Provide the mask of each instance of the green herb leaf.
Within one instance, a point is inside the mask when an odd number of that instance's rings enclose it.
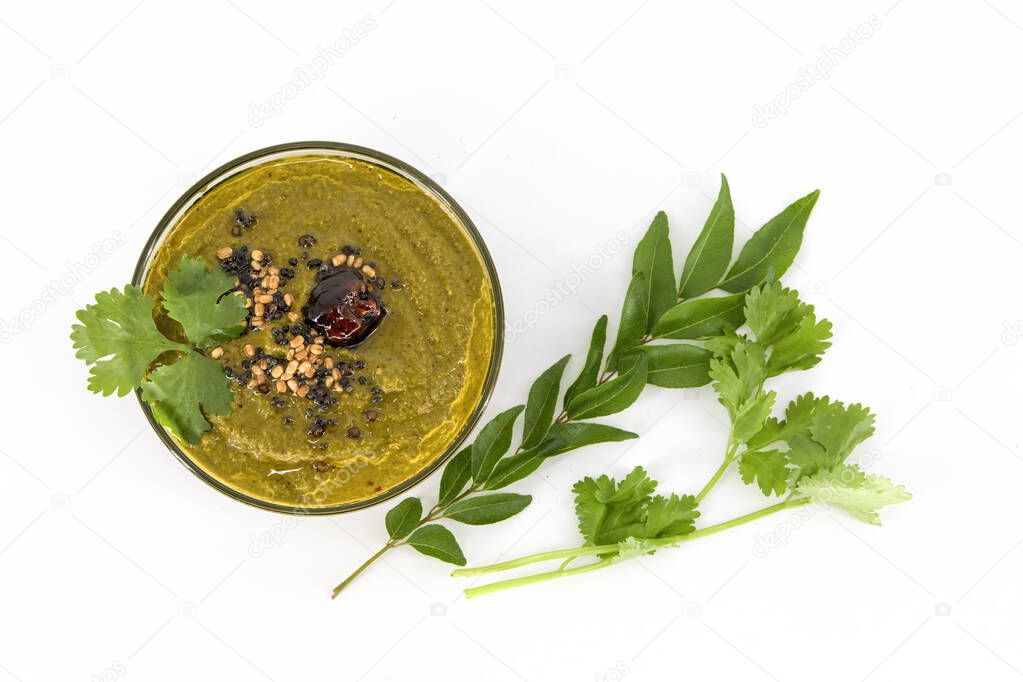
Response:
[[[828,320],[817,321],[812,309],[802,318],[794,331],[774,343],[768,365],[769,375],[774,376],[789,370],[803,370],[811,368],[820,362],[821,356],[831,345],[832,327]]]
[[[779,282],[771,282],[760,286],[754,287],[747,292],[745,302],[745,319],[758,343],[766,347],[774,343],[777,339],[793,332],[802,318],[812,307],[801,303],[797,292],[784,288]]]
[[[653,329],[653,338],[682,339],[698,339],[718,335],[735,329],[742,325],[745,295],[740,293],[729,296],[697,299],[682,302],[667,311],[660,319]]]
[[[830,400],[827,396],[819,398],[812,393],[806,393],[791,401],[786,409],[786,419],[782,421],[772,418],[767,419],[761,430],[747,441],[747,446],[751,449],[762,449],[776,442],[785,441],[798,434],[809,435],[817,409],[829,404]]]
[[[561,379],[567,364],[571,356],[566,355],[540,375],[530,389],[524,415],[524,426],[521,447],[528,448],[535,446],[543,440],[552,423],[557,405]]]
[[[758,344],[747,342],[739,342],[734,347],[728,359],[715,357],[710,364],[710,373],[713,388],[718,394],[719,400],[727,409],[733,421],[747,401],[756,397],[766,377],[766,358],[764,350]]]
[[[235,280],[216,266],[211,272],[203,259],[185,255],[181,259],[177,267],[169,272],[166,283],[161,293],[168,316],[180,323],[188,339],[199,348],[237,338],[245,329],[244,322],[247,314],[242,296],[228,294],[236,285]]]
[[[464,555],[451,531],[444,527],[436,524],[429,524],[418,529],[408,538],[407,543],[421,553],[448,563],[464,566],[466,562]]]
[[[644,332],[649,332],[663,313],[675,304],[676,296],[674,270],[667,215],[659,210],[644,236],[637,245],[634,253],[633,268],[633,275],[641,275],[645,278],[648,301],[645,306],[647,316]]]
[[[819,408],[816,412],[811,433],[814,440],[822,445],[830,455],[840,462],[845,460],[857,446],[874,433],[874,416],[867,407],[857,404],[847,406],[840,402],[835,402]]]
[[[590,344],[583,367],[578,377],[567,389],[562,404],[566,407],[575,397],[584,391],[596,386],[598,379],[606,341],[607,316],[603,315],[598,319],[591,336]]]
[[[524,478],[537,469],[547,457],[562,453],[573,448],[566,445],[562,439],[556,436],[549,435],[542,443],[535,447],[501,459],[484,486],[488,490],[494,490],[502,488]],[[554,429],[565,424],[552,426],[551,433]]]
[[[621,365],[623,370],[630,368],[640,355],[645,356],[648,362],[647,383],[666,388],[691,388],[705,385],[710,381],[709,370],[713,353],[705,348],[690,344],[645,345],[632,351],[622,359]]]
[[[644,519],[643,538],[654,538],[688,534],[695,530],[695,520],[701,515],[696,511],[697,503],[695,497],[688,495],[679,496],[673,493],[670,497],[656,496],[652,497],[646,506],[646,518]]]
[[[120,397],[140,386],[150,365],[162,354],[168,351],[188,352],[188,346],[170,340],[157,329],[153,317],[154,301],[138,287],[127,285],[122,292],[116,289],[96,294],[95,302],[78,311],[76,315],[81,324],[73,324],[71,337],[78,358],[91,365],[88,389],[106,396],[116,392]]]
[[[189,352],[172,364],[158,367],[142,385],[142,397],[149,403],[156,418],[178,438],[190,444],[196,444],[204,433],[211,428],[203,413],[225,415],[231,412],[232,393],[220,363],[193,352]]]
[[[819,196],[819,189],[791,204],[757,231],[744,246],[738,258],[719,287],[730,292],[743,291],[757,285],[769,277],[779,280],[792,263],[801,245],[804,229],[809,215]]]
[[[798,492],[811,498],[817,503],[826,504],[840,508],[857,518],[873,525],[881,525],[878,510],[886,506],[910,500],[912,496],[903,486],[894,484],[888,479],[882,476],[865,474],[856,466],[842,465],[829,470],[823,470],[800,481],[798,485]]]
[[[459,522],[471,525],[485,525],[500,522],[520,512],[528,506],[532,500],[532,496],[509,493],[494,493],[469,497],[452,504],[445,512],[446,517]]]
[[[573,487],[579,530],[588,543],[598,545],[616,543],[630,537],[642,537],[644,529],[645,505],[656,486],[656,482],[650,479],[641,467],[637,467],[619,484],[605,475],[595,479],[588,477],[576,483]]]
[[[645,336],[646,332],[648,313],[648,292],[649,284],[644,273],[637,273],[633,276],[626,293],[615,343],[607,361],[607,370],[612,371],[617,369],[620,356],[640,344]]]
[[[647,361],[645,357],[641,357],[629,371],[603,384],[581,393],[568,406],[567,410],[570,419],[579,420],[614,414],[627,408],[639,397],[646,383]]]
[[[826,397],[813,402],[804,401],[800,408],[801,412],[797,419],[804,420],[812,413],[812,425],[786,438],[790,448],[788,455],[790,462],[798,468],[798,477],[812,476],[819,471],[833,468],[844,462],[856,446],[871,436],[874,431],[874,417],[868,409],[858,404],[848,406],[838,401],[830,402]]]
[[[744,453],[739,460],[739,471],[744,483],[749,484],[755,481],[763,494],[769,496],[773,494],[781,495],[785,492],[790,471],[785,453],[777,450],[759,451],[752,451]]]
[[[441,477],[438,504],[443,507],[450,503],[462,492],[472,476],[472,445],[464,448],[449,460],[445,467]]]
[[[575,421],[555,425],[550,429],[547,441],[554,446],[542,456],[547,457],[555,456],[582,447],[598,443],[615,442],[638,438],[637,434],[610,426],[601,424]]]
[[[485,485],[485,489],[492,490],[503,488],[528,476],[536,470],[542,463],[544,458],[540,451],[543,445],[538,448],[533,448],[502,459],[498,463]]]
[[[520,405],[499,414],[482,428],[472,446],[471,460],[473,480],[480,484],[485,483],[493,471],[497,463],[510,447],[515,420],[525,407]]]
[[[692,298],[703,294],[717,287],[718,283],[725,272],[731,259],[734,234],[734,211],[727,178],[722,174],[719,195],[703,228],[686,259],[680,283],[679,294],[680,298]]]
[[[821,470],[827,469],[838,464],[838,461],[827,452],[824,447],[805,434],[800,433],[792,436],[788,439],[789,449],[785,455],[796,470],[792,476],[793,480],[812,475]]]
[[[391,540],[398,540],[403,538],[413,531],[422,517],[423,508],[420,499],[411,497],[403,500],[388,511],[385,517],[385,526]]]
[[[732,437],[736,442],[745,443],[762,429],[766,421],[770,416],[776,396],[774,391],[760,392],[755,396],[746,400],[734,416],[732,427]]]

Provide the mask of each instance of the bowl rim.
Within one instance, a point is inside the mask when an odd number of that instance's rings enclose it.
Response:
[[[175,224],[184,211],[227,178],[273,156],[317,152],[357,158],[395,173],[421,187],[453,215],[473,244],[489,276],[493,290],[495,328],[490,360],[480,398],[462,428],[445,450],[435,461],[409,478],[376,496],[365,500],[326,507],[307,507],[275,503],[246,494],[217,479],[191,459],[156,418],[148,404],[141,399],[141,389],[135,391],[136,398],[150,425],[164,444],[181,463],[202,481],[231,498],[260,509],[294,515],[331,515],[365,509],[400,495],[425,480],[453,456],[476,426],[489,403],[496,385],[504,349],[504,302],[498,274],[486,244],[474,223],[461,206],[432,178],[400,159],[364,146],[332,141],[296,141],[263,147],[237,157],[212,170],[187,189],[170,207],[157,224],[141,251],[131,281],[134,286],[142,286],[149,264],[166,232]]]

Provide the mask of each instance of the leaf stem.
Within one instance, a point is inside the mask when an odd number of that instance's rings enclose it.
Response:
[[[617,553],[619,549],[618,543],[617,544],[589,545],[539,553],[485,566],[457,569],[452,572],[452,577],[468,577],[505,571],[535,563],[547,561],[613,553]],[[644,542],[654,547],[662,547],[674,545],[704,537],[750,522],[780,511],[810,503],[811,497],[801,497],[783,501],[775,504],[712,526],[696,530],[688,534],[648,540]],[[594,565],[590,564],[584,567],[560,571],[564,576]],[[491,584],[496,585],[515,582],[511,580]],[[478,590],[492,585],[487,585],[471,589]]]
[[[334,588],[332,594],[332,599],[335,599],[340,593],[344,589],[351,583],[364,571],[377,560],[386,552],[402,543],[395,542],[394,540],[390,540],[362,564],[351,574],[343,581]]]
[[[613,558],[609,558],[570,569],[558,569],[551,571],[493,583],[471,588],[465,590],[465,597],[471,598],[516,587],[537,583],[584,573],[604,568],[617,561]]]
[[[729,442],[723,462],[707,482],[696,496],[696,502],[702,501],[705,497],[717,483],[734,460],[739,446],[739,444],[733,442],[730,434]]]

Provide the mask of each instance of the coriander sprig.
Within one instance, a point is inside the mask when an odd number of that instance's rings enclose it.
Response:
[[[227,415],[231,410],[232,394],[221,365],[202,354],[206,347],[241,336],[247,312],[242,297],[226,294],[235,288],[236,281],[218,268],[209,269],[202,259],[185,255],[169,274],[161,294],[161,303],[168,316],[180,324],[187,344],[168,338],[157,328],[153,315],[156,302],[135,285],[96,294],[96,302],[77,312],[78,324],[73,325],[71,337],[78,357],[90,365],[89,389],[105,396],[115,393],[121,397],[138,388],[158,420],[181,440],[194,445],[211,427],[204,414]],[[171,363],[168,353],[178,354]]]
[[[744,297],[744,327],[707,340],[705,345],[715,353],[709,372],[713,387],[731,422],[722,464],[697,495],[654,496],[656,484],[640,466],[619,483],[605,476],[583,479],[574,486],[576,512],[584,546],[540,553],[492,565],[453,571],[456,577],[478,576],[547,561],[566,560],[558,569],[468,589],[465,594],[470,597],[602,569],[616,563],[741,525],[768,515],[807,504],[831,505],[869,523],[880,525],[879,509],[911,498],[905,489],[880,476],[867,474],[847,461],[855,448],[874,433],[874,415],[866,408],[804,393],[789,404],[782,419],[771,416],[777,393],[765,389],[766,380],[787,371],[808,369],[816,365],[830,344],[831,324],[817,319],[813,307],[799,300],[798,294],[773,281],[752,288]],[[756,485],[767,497],[789,494],[780,502],[703,529],[695,529],[698,505],[736,461],[743,482]],[[568,562],[587,555],[598,558],[589,564],[567,569]]]
[[[498,414],[480,430],[474,442],[453,456],[443,471],[436,503],[427,512],[419,498],[405,498],[389,511],[384,521],[389,540],[333,590],[333,598],[386,552],[405,544],[427,555],[462,567],[466,559],[453,533],[437,521],[453,521],[474,525],[497,523],[519,513],[532,501],[529,495],[494,492],[525,478],[552,457],[592,444],[637,438],[636,434],[588,420],[618,413],[634,403],[648,384],[668,388],[692,388],[708,384],[713,356],[709,343],[743,325],[745,290],[769,278],[780,278],[792,263],[802,241],[805,224],[818,196],[816,191],[794,202],[760,228],[743,247],[733,264],[734,214],[728,181],[722,176],[721,189],[710,215],[686,259],[680,281],[676,280],[667,216],[659,211],[634,251],[632,272],[613,346],[606,356],[608,317],[602,316],[594,327],[583,366],[565,392],[560,413],[554,414],[569,356],[564,357],[542,373],[532,385],[527,402]],[[657,514],[681,512],[689,501],[670,497],[655,504]],[[511,448],[520,415],[523,423],[517,447]],[[714,288],[732,292],[729,296],[703,297]],[[679,529],[669,523],[661,531]]]

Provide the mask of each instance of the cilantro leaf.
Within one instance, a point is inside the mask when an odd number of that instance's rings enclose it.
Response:
[[[780,337],[791,332],[802,317],[807,306],[801,303],[797,292],[782,287],[779,282],[771,282],[751,289],[746,295],[744,313],[747,324],[758,342],[765,346],[769,346]]]
[[[605,475],[596,479],[587,478],[580,481],[572,488],[576,495],[576,508],[580,531],[588,543],[597,545],[626,542],[626,553],[632,556],[632,550],[638,550],[639,546],[627,541],[687,534],[693,531],[699,514],[695,497],[689,495],[653,496],[656,484],[641,467],[637,467],[619,483]]]
[[[893,484],[889,479],[878,475],[864,474],[857,466],[844,465],[821,471],[800,481],[798,485],[798,492],[811,498],[816,502],[841,508],[856,518],[875,525],[880,525],[878,510],[886,506],[907,501],[913,496],[902,486]]]
[[[91,365],[88,387],[92,391],[107,396],[115,392],[121,396],[140,386],[150,365],[165,351],[189,351],[188,346],[170,340],[157,329],[153,317],[154,301],[137,286],[127,285],[122,292],[116,288],[96,295],[96,302],[77,312],[77,317],[81,324],[73,324],[71,338],[76,349],[76,356]]]
[[[811,432],[814,440],[821,444],[831,455],[840,461],[844,461],[856,446],[874,434],[874,416],[869,409],[859,404],[846,406],[838,401],[819,408],[816,412]]]
[[[190,444],[197,443],[201,437],[211,426],[204,416],[204,411],[209,414],[226,415],[231,411],[232,393],[221,364],[192,351],[172,364],[163,365],[156,369],[142,385],[142,397],[149,403],[156,418],[178,438]]]
[[[799,321],[797,326],[792,332],[776,341],[773,346],[768,368],[770,376],[775,376],[789,370],[803,370],[811,368],[819,363],[822,355],[831,345],[832,325],[828,320],[817,321],[811,306]]]
[[[737,442],[744,443],[760,431],[768,418],[774,405],[776,394],[773,390],[767,393],[762,392],[744,403],[734,418],[732,426],[732,438]]]
[[[644,504],[649,498],[657,483],[650,479],[641,467],[637,467],[619,484],[605,474],[596,479],[588,477],[576,483],[573,487],[580,532],[589,543],[598,545],[618,542],[628,537],[642,535],[644,512]]]
[[[787,488],[787,483],[790,473],[786,454],[777,450],[769,450],[767,451],[748,451],[741,456],[739,463],[739,471],[744,483],[750,484],[755,481],[762,492],[766,495],[776,494],[780,496]]]
[[[751,449],[761,449],[776,442],[787,441],[798,434],[808,435],[817,410],[829,404],[831,400],[826,396],[817,398],[812,392],[801,395],[790,402],[786,409],[786,419],[781,421],[772,417],[766,420],[762,429],[747,441],[747,446]]]
[[[810,369],[820,361],[820,356],[830,347],[831,323],[826,320],[817,321],[813,306],[801,302],[796,291],[784,288],[777,282],[770,282],[751,289],[746,295],[744,313],[748,325],[760,345],[770,349],[770,357],[768,361],[768,376],[775,376],[789,370]]]
[[[247,314],[242,297],[234,295],[224,295],[236,286],[235,280],[217,267],[208,270],[204,259],[185,255],[181,259],[177,267],[169,272],[167,280],[161,294],[168,316],[180,323],[187,337],[192,343],[201,348],[238,337],[245,329],[244,322]]]
[[[813,474],[820,470],[829,468],[839,463],[824,447],[805,434],[797,434],[789,437],[789,449],[786,453],[790,463],[796,468],[793,478],[796,479]]]
[[[756,396],[766,376],[766,358],[764,349],[755,343],[740,341],[735,344],[727,359],[716,358],[710,362],[710,374],[713,388],[718,394],[719,400],[727,409],[733,421],[746,402]]]
[[[646,517],[644,521],[643,538],[654,538],[687,534],[693,531],[695,527],[695,520],[701,515],[696,511],[697,503],[695,497],[688,495],[680,496],[673,494],[667,498],[659,495],[651,498],[646,507]]]
[[[787,436],[787,441],[790,447],[788,454],[790,462],[797,467],[799,477],[809,476],[821,470],[832,468],[843,463],[856,446],[872,435],[874,431],[874,417],[868,409],[858,404],[848,406],[838,401],[830,402],[827,398],[804,400],[796,406],[789,405],[794,419],[793,424],[799,426],[804,425],[812,419],[808,427]]]

